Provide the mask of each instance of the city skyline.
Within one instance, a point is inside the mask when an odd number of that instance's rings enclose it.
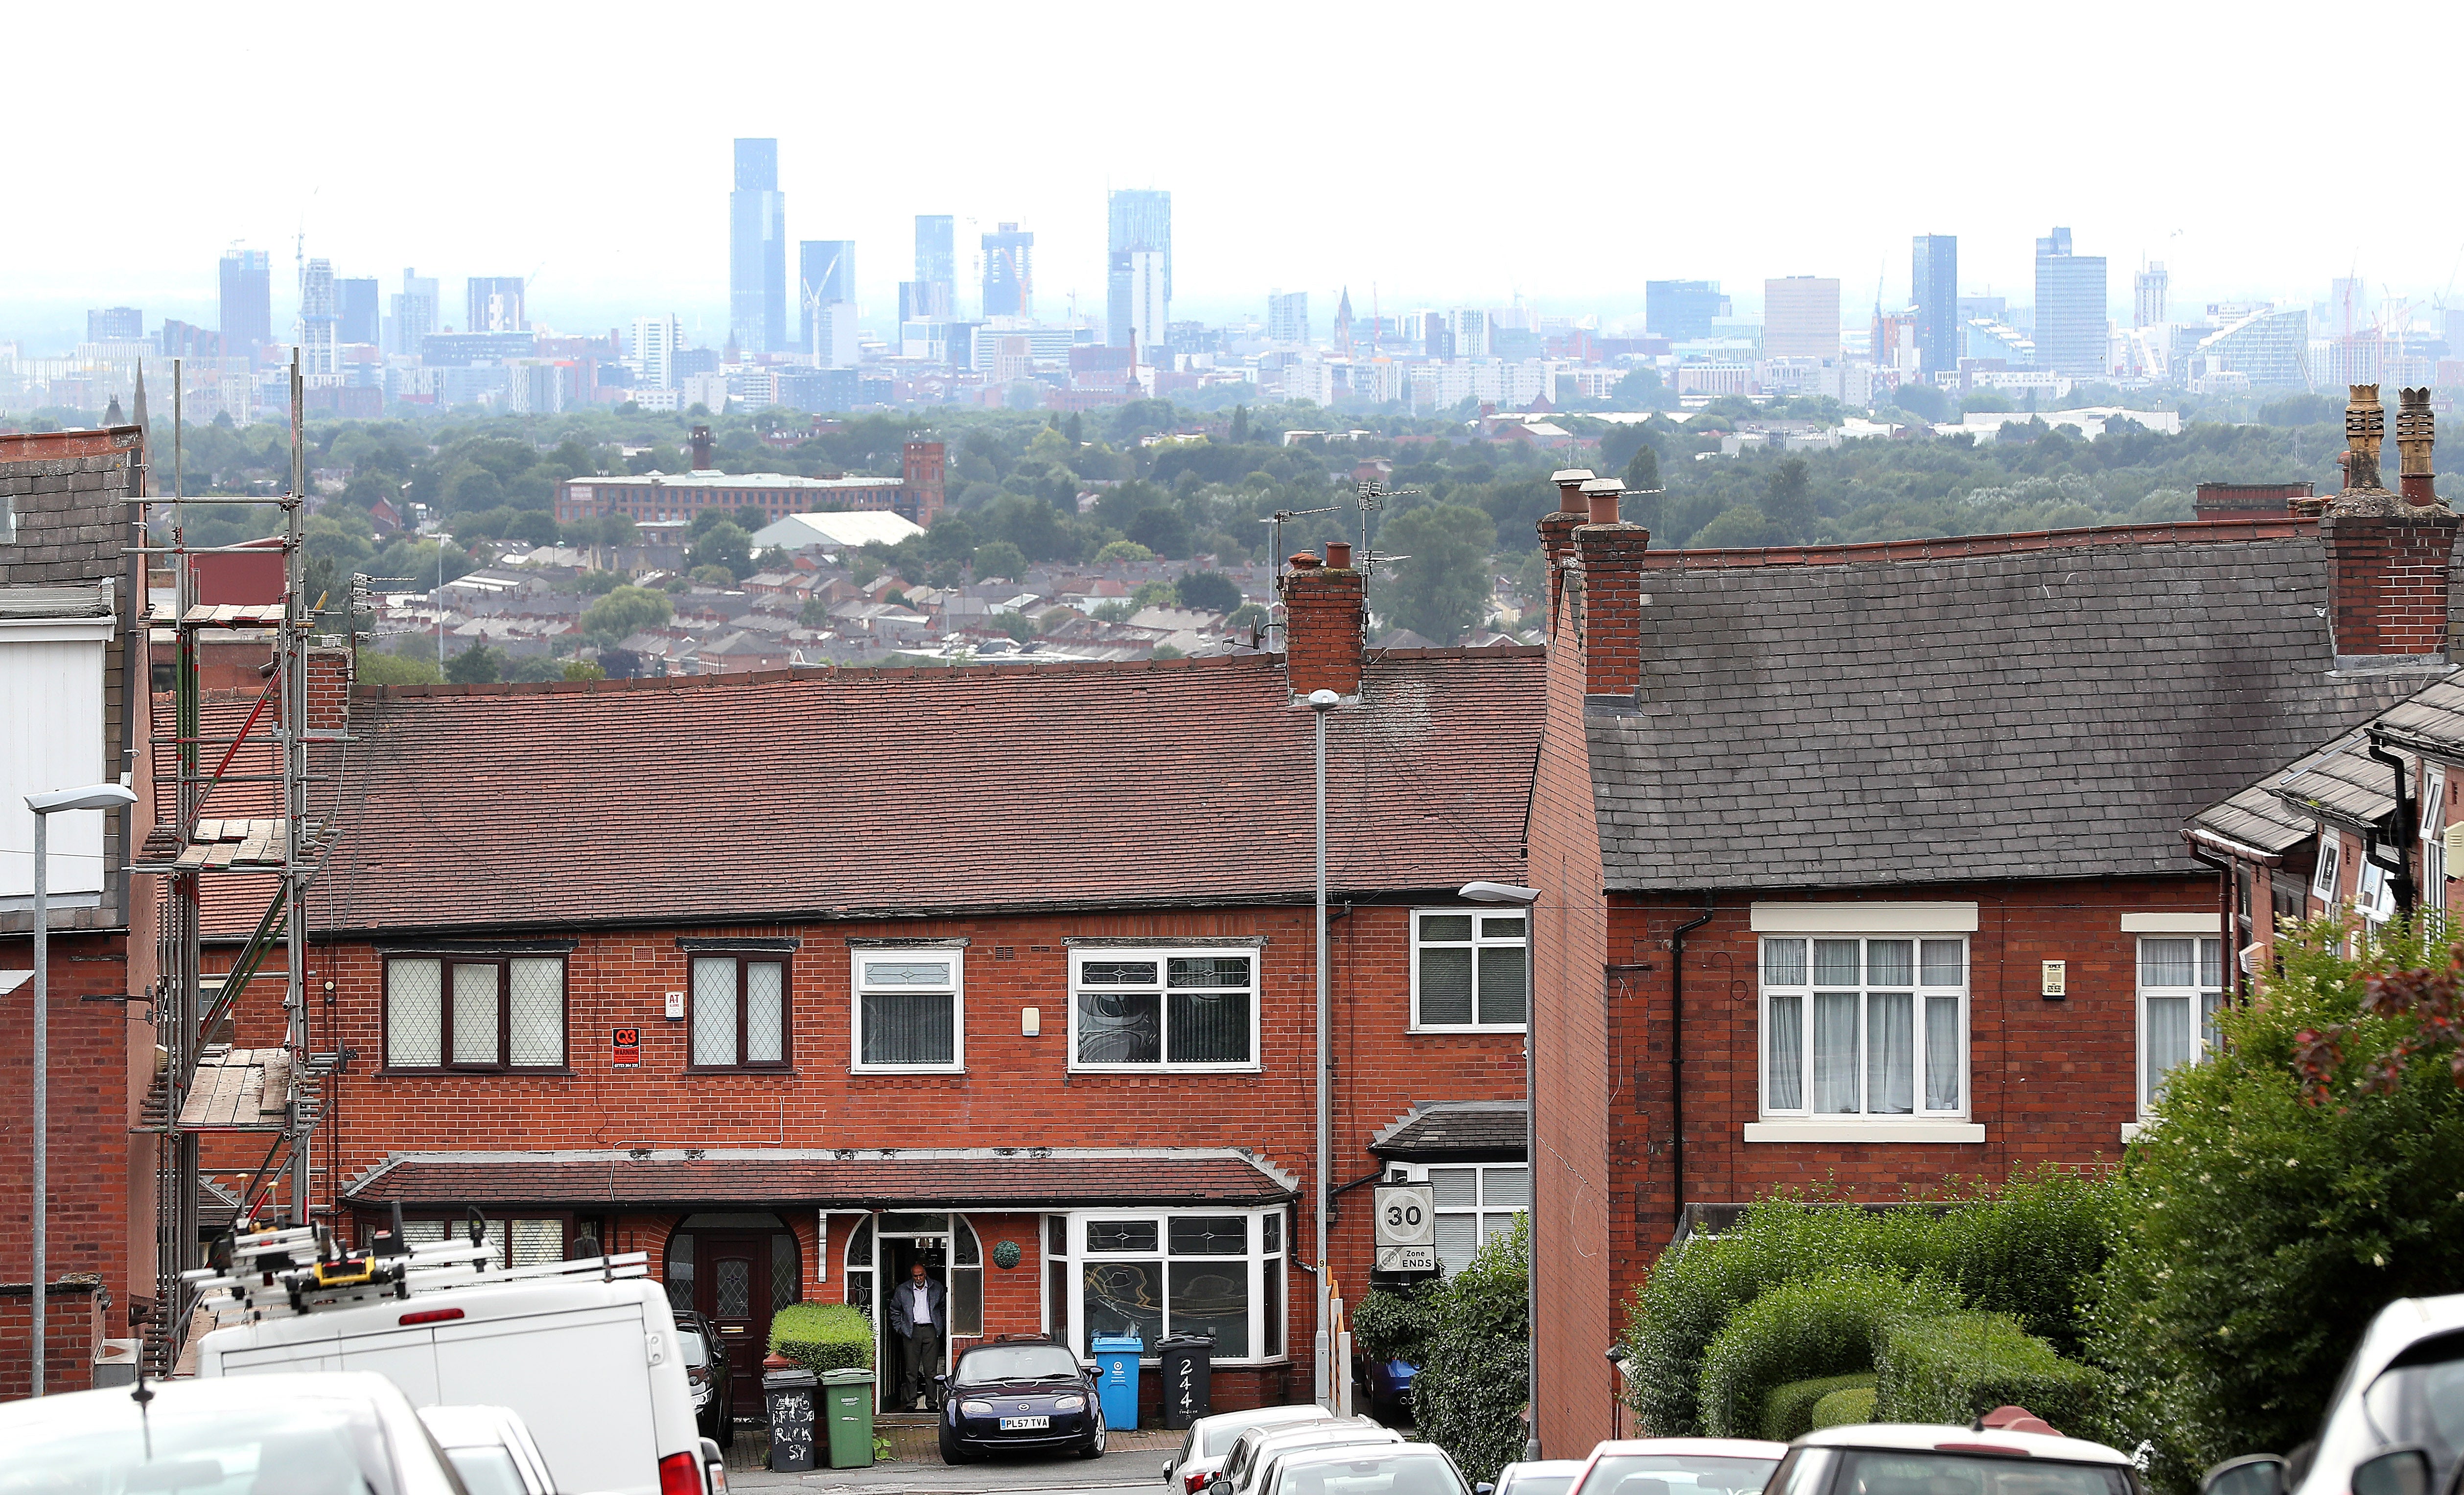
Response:
[[[1001,220],[1037,234],[1037,311],[1105,315],[1107,192],[1142,186],[1172,192],[1174,314],[1221,319],[1236,308],[1257,314],[1269,288],[1378,289],[1388,306],[1509,302],[1639,315],[1644,278],[1717,277],[1749,312],[1763,279],[1808,273],[1841,280],[1843,308],[1904,304],[1909,236],[1938,231],[1962,239],[1962,291],[2028,297],[2036,238],[2057,222],[2111,263],[2108,297],[2122,296],[2142,259],[2167,262],[2175,302],[2308,298],[2333,275],[2426,300],[2452,284],[2464,210],[2440,193],[2405,217],[2361,222],[2339,236],[2253,231],[2334,188],[2352,171],[2339,145],[2291,111],[2233,121],[2234,149],[2202,156],[2195,193],[2151,156],[2143,169],[2069,168],[2089,156],[2013,144],[2020,163],[1988,194],[1946,142],[1936,169],[1877,175],[1823,165],[1826,148],[1782,118],[1741,109],[1683,152],[1718,177],[1723,164],[1792,156],[1805,163],[1784,193],[1712,192],[1705,211],[1661,212],[1661,193],[1583,190],[1591,204],[1570,220],[1559,203],[1568,185],[1609,181],[1627,169],[1627,134],[1572,140],[1559,165],[1529,171],[1515,132],[1382,155],[1375,169],[1272,169],[1248,157],[1176,146],[1173,132],[1103,128],[1112,107],[1104,89],[1055,88],[1050,112],[1006,138],[984,108],[913,123],[896,150],[850,151],[799,120],[789,90],[733,92],[710,126],[644,135],[612,151],[548,125],[567,104],[548,86],[520,92],[466,120],[446,109],[417,132],[298,131],[276,169],[165,175],[144,235],[126,235],[93,203],[64,202],[49,232],[11,247],[0,285],[0,338],[73,338],[90,307],[127,303],[196,322],[211,319],[213,263],[233,241],[292,261],[298,242],[349,276],[526,273],[532,319],[580,330],[673,311],[706,341],[723,341],[728,293],[724,204],[731,140],[776,137],[791,240],[818,228],[865,247],[858,300],[869,324],[892,319],[916,214],[954,214],[964,286],[975,239]],[[2196,55],[2202,69],[2295,88],[2328,80],[2284,33],[2248,33],[2246,16],[2205,6],[2149,13],[2090,4],[2041,36],[2015,19],[1883,30],[1862,17],[1810,11],[1792,17],[1788,76],[1926,75],[1926,63],[2026,51],[2029,72],[2101,75],[2125,56]],[[1288,77],[1279,37],[1308,34],[1313,55],[1377,56],[1379,76],[1401,78],[1439,56],[1444,38],[1358,16],[1268,7],[1258,25],[1207,40],[1189,65],[1197,86],[1243,90],[1244,111],[1263,118],[1308,96],[1309,78]],[[131,64],[171,60],[216,76],[284,76],[376,29],[352,17],[312,47],[278,18],[229,36],[197,18],[143,9]],[[1063,80],[1098,77],[1129,46],[1090,5],[1015,38],[947,29],[944,62],[991,61]],[[1713,58],[1753,43],[1715,17],[1687,12],[1643,21],[1611,8],[1576,8],[1560,34],[1583,34],[1585,55]],[[488,12],[509,54],[552,57],[568,73],[625,55],[653,35],[653,12],[617,9],[584,32],[529,15]],[[77,154],[105,160],[143,157],[151,126],[77,108],[66,77],[29,77],[26,119],[77,119]],[[2216,127],[2183,91],[2128,91],[2116,80],[2082,98],[2140,140],[2209,138]],[[885,18],[847,16],[847,50],[885,58],[913,43]],[[1444,231],[1357,234],[1342,228],[1407,205]],[[2380,142],[2432,123],[2427,102],[2397,95]],[[369,82],[412,87],[409,66],[377,46]],[[1680,73],[1659,95],[1681,112],[1714,99]],[[64,18],[36,15],[30,44],[68,43]],[[819,23],[783,10],[772,17],[788,48]],[[2394,171],[2392,144],[2362,149],[2365,176]],[[1549,87],[1538,67],[1496,83],[1503,95]],[[277,320],[296,295],[293,265],[275,275]],[[612,235],[604,221],[631,202],[646,215]],[[512,134],[536,143],[513,156],[489,143]],[[1476,181],[1480,211],[1448,210]],[[432,170],[466,154],[487,171]]]

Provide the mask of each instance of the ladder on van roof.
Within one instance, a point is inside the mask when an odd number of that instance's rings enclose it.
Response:
[[[485,1236],[485,1222],[474,1210],[466,1234],[412,1246],[396,1231],[379,1232],[371,1248],[341,1251],[323,1227],[278,1228],[231,1238],[228,1263],[182,1273],[200,1313],[211,1314],[216,1328],[407,1300],[475,1286],[564,1280],[639,1279],[648,1276],[647,1253],[632,1252],[506,1267],[495,1265],[496,1245]]]

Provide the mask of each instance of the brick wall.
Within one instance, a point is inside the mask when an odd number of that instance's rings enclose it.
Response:
[[[2338,656],[2423,655],[2444,652],[2448,636],[2450,569],[2460,519],[2451,512],[2401,515],[2328,515],[2320,524],[2329,560],[2329,616]]]
[[[45,1311],[45,1394],[49,1396],[92,1387],[93,1361],[103,1337],[126,1337],[125,1317],[117,1325],[110,1324],[118,1301],[92,1279],[55,1273],[47,1285]],[[25,1398],[32,1391],[32,1286],[22,1281],[0,1284],[0,1401]]]
[[[1602,1356],[1613,1336],[1608,1196],[1613,1189],[1607,1115],[1617,1100],[1609,1056],[1601,981],[1609,955],[1609,927],[1584,719],[1587,674],[1571,597],[1562,599],[1551,621],[1546,715],[1530,816],[1529,883],[1540,891],[1535,978],[1538,1065],[1537,1117],[1542,1166],[1535,1171],[1540,1300],[1539,1427],[1545,1454],[1574,1457],[1610,1434],[1611,1368]]]
[[[1759,1116],[1758,940],[1749,925],[1754,896],[1791,902],[1841,894],[1724,893],[1713,902],[1711,921],[1686,934],[1683,1027],[1683,1138],[1672,1147],[1670,932],[1705,912],[1702,896],[1614,896],[1609,936],[1612,1079],[1632,1098],[1611,1109],[1615,1298],[1620,1308],[1676,1229],[1678,1155],[1682,1153],[1686,1203],[1744,1203],[1780,1188],[1833,1186],[1859,1199],[1887,1199],[1955,1177],[1997,1180],[2028,1165],[2118,1163],[2123,1125],[2137,1120],[2137,935],[2121,930],[2123,913],[2219,914],[2217,885],[2213,874],[1891,890],[1892,900],[1977,902],[1978,929],[1969,937],[1969,1119],[1986,1128],[1982,1144],[1745,1143],[1742,1129]],[[2068,997],[2051,1001],[2040,996],[2042,960],[2065,960]]]
[[[1578,526],[1572,534],[1583,565],[1583,629],[1580,649],[1586,673],[1586,693],[1594,696],[1619,695],[1631,698],[1639,688],[1641,677],[1643,558],[1650,536],[1645,527],[1611,519]]]
[[[339,733],[346,726],[354,659],[353,650],[343,648],[316,648],[308,650],[305,665],[306,688],[305,729],[312,733]]]

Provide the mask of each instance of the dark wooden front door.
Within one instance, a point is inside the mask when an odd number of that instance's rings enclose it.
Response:
[[[749,1388],[758,1393],[771,1313],[772,1242],[768,1235],[704,1234],[696,1241],[695,1307],[713,1321],[728,1352],[739,1405],[746,1405],[745,1391]]]

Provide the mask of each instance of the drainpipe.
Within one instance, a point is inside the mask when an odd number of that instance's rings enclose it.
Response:
[[[2393,867],[2379,864],[2390,873],[2398,915],[2409,918],[2414,912],[2417,893],[2412,863],[2418,838],[2417,817],[2410,792],[2409,771],[2402,758],[2387,749],[2383,741],[2373,736],[2367,756],[2392,770],[2395,808],[2391,826],[2398,857]]]
[[[1670,937],[1672,1011],[1670,1053],[1672,1136],[1673,1219],[1682,1225],[1686,1210],[1683,1132],[1683,963],[1685,934],[1711,920],[1717,895],[1707,893],[1704,912],[1674,930]]]

